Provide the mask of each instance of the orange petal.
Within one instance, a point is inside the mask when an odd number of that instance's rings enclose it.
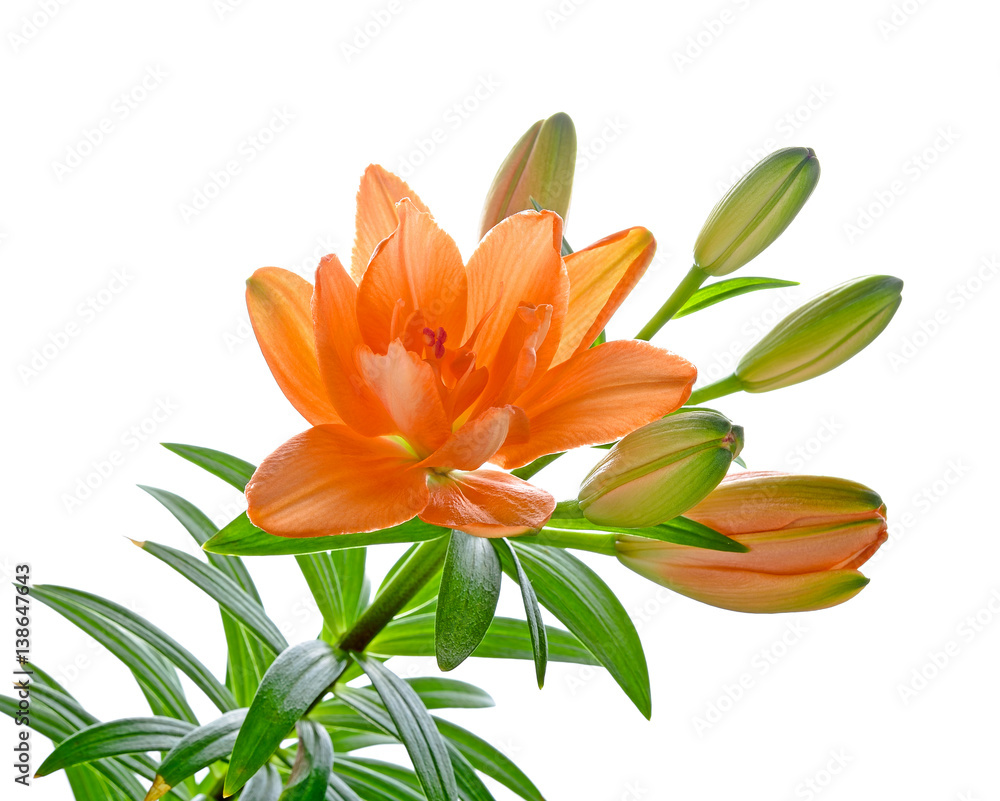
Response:
[[[417,310],[422,312],[426,325],[433,330],[443,328],[450,338],[449,346],[455,347],[459,344],[466,322],[467,291],[465,271],[461,255],[453,240],[436,225],[430,215],[417,209],[409,200],[398,203],[399,225],[377,249],[359,286],[357,309],[358,323],[365,341],[375,352],[384,353],[391,339],[400,336],[401,332],[392,332],[394,318],[404,322]]]
[[[552,364],[560,364],[574,353],[589,348],[645,272],[655,253],[656,243],[650,231],[641,227],[634,227],[609,236],[565,258],[570,284],[568,309],[563,326],[561,343]]]
[[[248,515],[254,524],[275,536],[306,537],[372,531],[401,523],[411,518],[427,504],[428,494],[424,471],[415,468],[412,456],[399,444],[384,438],[365,438],[344,425],[326,425],[313,428],[291,439],[264,460],[247,485]]]
[[[582,446],[610,442],[680,407],[689,397],[697,372],[693,365],[675,354],[640,341],[614,341],[578,353],[540,378],[521,396],[513,401],[527,413],[530,424],[530,436],[527,443],[505,445],[492,461],[506,468],[521,466],[542,455]]]
[[[551,211],[538,212],[522,212],[505,219],[488,232],[471,257],[468,266],[468,333],[486,317],[475,343],[476,364],[488,366],[492,363],[511,324],[521,306],[552,305],[553,311],[548,333],[537,354],[538,371],[546,369],[557,349],[568,300],[568,278],[560,253],[563,221]]]
[[[509,437],[527,439],[528,421],[522,410],[513,406],[491,408],[481,416],[465,424],[444,443],[437,451],[420,463],[420,467],[466,470],[476,470],[491,458]]]
[[[355,284],[359,284],[376,246],[394,231],[398,222],[396,203],[407,197],[419,211],[428,211],[427,207],[405,182],[379,165],[370,165],[363,175],[357,196],[356,233],[351,265],[351,276]]]
[[[431,366],[414,353],[406,350],[398,339],[390,344],[386,355],[376,354],[366,348],[361,348],[358,353],[363,378],[385,409],[395,425],[394,432],[403,436],[416,450],[420,457],[428,455],[445,443],[451,432],[439,390],[440,383]]]
[[[330,399],[320,373],[310,307],[313,288],[306,280],[295,274],[279,268],[268,267],[257,270],[247,282],[246,299],[251,322],[259,345],[273,376],[287,399],[312,424],[337,423],[341,420]]]
[[[555,507],[555,500],[549,493],[509,474],[498,471],[484,470],[464,473],[456,472],[443,476],[433,475],[428,478],[429,502],[418,516],[426,522],[484,537],[514,536],[541,528],[551,515]]]
[[[357,288],[335,255],[323,257],[317,272],[312,312],[321,374],[329,396],[341,419],[357,431],[368,436],[376,436],[394,432],[394,426],[382,405],[362,378],[356,363],[356,353],[362,346],[355,310]]]

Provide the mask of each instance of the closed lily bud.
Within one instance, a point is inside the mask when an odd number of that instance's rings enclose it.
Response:
[[[820,169],[815,153],[811,148],[794,147],[775,151],[757,164],[730,190],[711,212],[696,241],[694,249],[694,264],[710,276],[721,276],[732,272],[749,262],[771,244],[788,226],[804,205],[819,179]]]
[[[532,198],[541,208],[553,211],[565,219],[568,213],[576,160],[577,142],[574,124],[566,113],[558,113],[545,120],[536,122],[517,142],[500,167],[489,190],[483,212],[480,233],[480,238],[505,218],[519,212],[533,209]]]
[[[808,302],[784,319],[743,356],[735,372],[741,389],[748,392],[763,392],[795,384],[822,374],[842,364],[870,344],[887,326],[901,302],[902,281],[896,277],[880,275],[855,279],[832,289]]]
[[[588,519],[596,524],[618,527],[641,527],[657,525],[678,516],[702,499],[721,481],[743,445],[743,429],[717,412],[706,410],[692,410],[674,414],[637,429],[620,440],[593,469],[583,482],[578,498],[580,508]]]
[[[760,472],[748,472],[728,477],[701,502],[686,512],[685,516],[721,532],[749,548],[744,554],[702,549],[631,536],[621,536],[616,546],[619,560],[630,569],[655,582],[698,601],[729,610],[759,613],[807,611],[830,607],[852,598],[869,582],[858,570],[887,538],[886,510],[877,493],[855,482],[835,478]]]

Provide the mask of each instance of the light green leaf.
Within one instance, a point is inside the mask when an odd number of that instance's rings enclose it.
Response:
[[[465,758],[473,768],[494,779],[527,801],[545,801],[540,792],[525,774],[504,754],[484,740],[454,723],[435,717],[434,719],[439,731],[449,744]]]
[[[645,537],[661,541],[726,552],[745,552],[749,550],[746,546],[694,520],[679,516],[659,525],[639,528],[629,528],[595,524],[585,518],[551,518],[538,536],[520,537],[518,542],[544,544],[545,532],[572,531],[589,531],[614,533]]]
[[[608,670],[643,715],[650,718],[651,704],[648,669],[639,637],[631,620],[618,599],[597,574],[578,559],[560,549],[512,542],[541,603],[575,634]]]
[[[445,671],[454,669],[464,661],[481,642],[493,619],[499,597],[502,574],[499,557],[488,539],[473,536],[458,530],[452,532],[443,569],[436,611],[435,646],[438,667]]]
[[[386,708],[409,755],[428,801],[454,801],[457,791],[454,774],[447,748],[441,738],[426,708],[413,688],[390,671],[377,660],[357,653],[351,653],[353,657],[366,673]]]
[[[682,317],[709,307],[728,299],[759,290],[793,286],[798,286],[798,282],[775,279],[755,277],[740,277],[719,281],[699,289],[684,303],[679,311],[674,314],[674,319]]]
[[[226,795],[234,794],[268,760],[296,722],[305,712],[341,674],[348,663],[347,657],[340,651],[322,640],[313,640],[291,647],[279,654],[263,678],[233,748],[229,771],[225,783]]]
[[[145,801],[153,801],[163,793],[153,794],[159,788],[169,788],[177,785],[203,768],[221,759],[228,758],[233,748],[237,734],[247,714],[247,709],[236,709],[190,732],[176,742],[163,759],[157,771],[157,778]]]
[[[245,785],[239,797],[239,801],[277,801],[282,791],[282,783],[280,773],[271,765],[266,765],[257,772]]]
[[[217,450],[196,446],[173,443],[161,443],[164,447],[225,481],[242,492],[256,469],[254,465],[246,461]]]
[[[329,630],[338,638],[347,632],[356,619],[362,599],[366,554],[364,547],[338,551],[299,555],[295,557],[297,562]]]
[[[343,778],[351,788],[367,801],[426,801],[426,796],[418,790],[415,776],[413,785],[394,777],[388,771],[398,777],[397,766],[373,760],[361,759],[354,757],[343,757],[337,759],[334,765],[334,772]]]
[[[536,678],[539,689],[543,688],[547,662],[547,654],[548,650],[545,626],[535,593],[530,581],[523,569],[515,551],[506,538],[499,538],[492,541],[498,551],[513,567],[513,574],[521,590],[536,672]]]
[[[325,797],[334,758],[334,753],[329,734],[322,726],[307,720],[300,720],[295,724],[299,739],[295,761],[285,789],[280,797],[280,801],[321,801]]]

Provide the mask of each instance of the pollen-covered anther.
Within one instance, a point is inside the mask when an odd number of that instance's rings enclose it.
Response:
[[[438,327],[436,332],[429,327],[425,327],[422,332],[426,347],[431,349],[435,358],[440,359],[444,356],[445,351],[444,344],[447,339],[447,333],[442,327]]]

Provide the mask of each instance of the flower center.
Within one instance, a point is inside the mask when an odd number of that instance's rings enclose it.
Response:
[[[427,348],[431,349],[435,358],[440,359],[444,356],[445,350],[444,344],[447,339],[447,333],[442,327],[438,327],[436,332],[429,327],[425,327],[422,332],[424,343]]]

